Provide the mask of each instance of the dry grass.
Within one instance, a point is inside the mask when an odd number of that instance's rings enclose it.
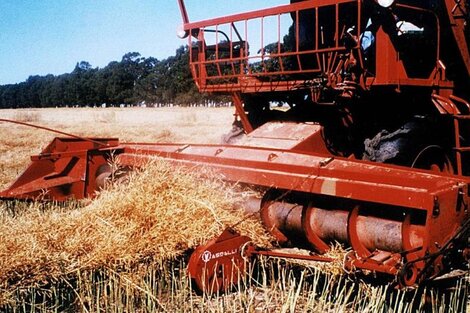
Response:
[[[13,116],[13,119],[18,121],[25,122],[40,122],[41,115],[39,110],[27,109],[25,110],[16,110]]]
[[[190,174],[176,171],[161,161],[157,161],[141,172],[132,174],[128,183],[116,185],[105,191],[95,200],[85,207],[71,210],[49,210],[45,212],[33,204],[27,211],[15,216],[3,214],[0,224],[0,284],[4,289],[22,287],[39,282],[52,280],[81,271],[97,269],[104,267],[132,267],[142,262],[159,262],[179,256],[189,249],[194,247],[221,233],[225,227],[244,218],[242,211],[233,206],[237,201],[237,195],[220,182],[206,180],[202,181]],[[249,235],[260,244],[265,245],[269,244],[270,239],[259,222],[253,219],[240,225],[242,233]]]

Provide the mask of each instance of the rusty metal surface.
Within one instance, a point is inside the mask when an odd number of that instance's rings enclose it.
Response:
[[[283,243],[289,242],[296,243],[301,243],[303,238],[302,217],[303,206],[298,204],[278,201],[266,201],[262,206],[260,213],[261,219],[266,229],[275,237],[278,242]]]

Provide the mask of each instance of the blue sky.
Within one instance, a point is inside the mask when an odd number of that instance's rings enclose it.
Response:
[[[61,74],[72,71],[78,61],[89,61],[93,67],[105,67],[110,61],[120,60],[124,53],[138,51],[145,57],[153,56],[162,59],[174,54],[175,50],[187,41],[176,38],[176,29],[182,20],[176,0],[19,0],[0,0],[0,84],[18,83],[25,80],[31,75]],[[288,0],[273,0],[267,1],[255,0],[186,0],[188,15],[192,21],[288,3]]]

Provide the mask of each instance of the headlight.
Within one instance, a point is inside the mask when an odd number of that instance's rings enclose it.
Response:
[[[385,8],[387,8],[391,6],[394,2],[396,0],[377,0],[377,3],[381,6]]]

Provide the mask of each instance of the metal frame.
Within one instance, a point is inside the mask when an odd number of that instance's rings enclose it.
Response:
[[[189,35],[188,44],[194,52],[190,54],[190,62],[192,74],[197,85],[202,92],[254,92],[292,90],[304,83],[306,79],[279,79],[280,76],[292,76],[296,74],[314,74],[336,71],[340,65],[340,54],[346,52],[346,48],[340,43],[340,36],[343,31],[339,29],[339,22],[335,24],[335,46],[322,48],[319,39],[321,37],[318,25],[319,9],[329,6],[334,7],[337,21],[338,21],[340,7],[346,4],[356,4],[358,19],[357,24],[360,28],[360,19],[361,1],[355,0],[323,0],[321,1],[307,1],[213,19],[197,22],[184,23],[184,29]],[[265,41],[263,31],[260,35],[261,49],[260,55],[250,56],[248,39],[250,23],[255,21],[260,23],[260,28],[264,29],[265,19],[274,16],[277,20],[277,53],[267,54],[263,47]],[[299,45],[299,15],[306,10],[314,10],[317,18],[314,49],[302,50]],[[282,52],[280,27],[281,21],[281,15],[296,15],[296,46],[294,51]],[[217,33],[224,26],[230,27],[230,31],[227,35],[228,43],[219,44],[209,47],[205,45],[205,34],[208,30],[215,31],[218,43]],[[308,56],[316,59],[317,67],[308,69],[302,67],[301,56]],[[284,63],[286,58],[291,58],[296,64],[298,69],[286,69]],[[259,72],[254,72],[250,65],[253,60],[259,60],[263,70]],[[280,68],[276,70],[267,70],[266,64],[269,60],[278,62]],[[241,23],[245,26],[241,36],[234,24]],[[207,50],[213,50],[212,58],[208,59]],[[215,68],[215,73],[208,73],[208,66]],[[235,55],[234,50],[235,46],[240,46],[240,50]],[[223,66],[230,69],[228,73],[221,70]],[[220,53],[224,49],[228,49],[228,55]],[[193,36],[197,38],[197,44],[193,45]],[[184,8],[184,3],[179,1],[180,5]],[[233,41],[236,36],[238,41]],[[358,38],[359,33],[355,33]]]

